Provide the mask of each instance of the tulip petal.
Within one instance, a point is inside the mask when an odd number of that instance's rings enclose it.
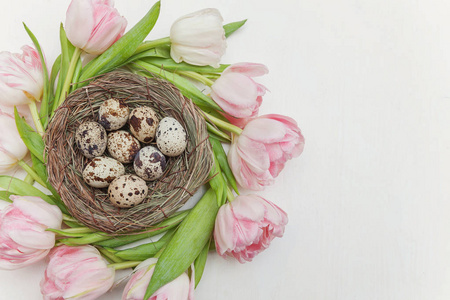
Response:
[[[223,98],[227,99],[230,104],[245,108],[251,107],[251,108],[255,106],[255,102],[258,96],[257,87],[252,79],[241,74],[237,73],[229,73],[222,76],[213,84],[212,88],[216,94]]]
[[[178,63],[184,61],[192,65],[202,66],[209,65],[215,68],[220,67],[220,60],[221,56],[223,56],[225,49],[220,49],[200,48],[181,45],[176,44],[172,44],[171,50],[170,54],[173,60]]]
[[[23,142],[17,130],[14,117],[10,116],[10,115],[0,111],[0,128],[3,128],[2,135],[0,135],[0,171],[4,171],[8,170],[12,168],[16,165],[18,161],[24,158],[28,152],[28,149]]]
[[[218,213],[216,221],[216,225],[214,233],[214,238],[216,242],[216,249],[220,255],[233,257],[242,263],[250,261],[259,253],[265,250],[270,244],[275,237],[282,237],[286,223],[287,225],[287,216],[285,212],[269,201],[256,195],[240,195],[232,202],[222,206]]]
[[[101,5],[95,10],[94,17],[96,26],[92,32],[90,37],[86,45],[84,50],[89,53],[94,54],[100,54],[107,50],[110,46],[122,36],[125,30],[127,25],[127,21],[119,15],[117,10],[105,5]]]
[[[271,143],[280,142],[286,134],[286,129],[283,124],[274,120],[270,119],[256,118],[248,123],[244,130],[243,135],[244,135],[253,140],[264,143]]]
[[[256,63],[251,63],[246,62],[242,63],[236,63],[227,68],[223,73],[232,72],[240,73],[248,77],[255,77],[262,76],[270,72],[269,71],[268,69],[265,65]]]
[[[245,161],[246,165],[254,172],[260,174],[265,172],[269,168],[270,164],[269,156],[266,151],[266,147],[264,145],[249,138],[245,135],[241,135],[238,140],[238,146],[237,151],[241,159]]]
[[[47,267],[45,271],[45,275],[41,283],[41,292],[45,299],[84,299],[82,300],[96,299],[110,289],[114,282],[114,277],[115,273],[114,269],[107,266],[106,262],[95,248],[91,246],[70,247],[66,246],[60,246],[52,250],[49,255],[50,259]]]
[[[94,6],[91,0],[77,0],[71,2],[66,13],[65,29],[67,37],[73,45],[77,47],[82,49],[86,46],[90,36],[95,27],[94,18],[94,12],[95,14]]]
[[[14,203],[15,207],[21,211],[23,215],[36,222],[40,224],[43,224],[50,228],[56,229],[60,229],[61,224],[62,220],[62,213],[56,206],[52,205],[48,205],[45,201],[38,197],[26,196],[20,197],[14,197]]]

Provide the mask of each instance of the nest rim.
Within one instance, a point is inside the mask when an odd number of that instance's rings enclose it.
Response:
[[[146,230],[167,218],[184,205],[207,180],[213,162],[212,153],[205,122],[198,107],[193,104],[191,100],[183,96],[175,86],[167,81],[156,77],[149,78],[122,71],[114,71],[98,77],[88,85],[72,92],[55,112],[50,122],[45,136],[47,159],[47,168],[50,184],[57,190],[72,216],[85,225],[90,228],[111,234],[120,234]],[[160,119],[169,116],[178,120],[185,129],[188,137],[188,144],[184,153],[177,157],[166,157],[168,161],[163,177],[155,181],[148,181],[149,194],[142,203],[127,209],[120,209],[112,205],[107,196],[107,188],[100,189],[91,187],[84,182],[81,173],[90,159],[84,157],[81,152],[75,145],[75,131],[81,123],[88,121],[98,121],[98,109],[102,102],[112,97],[125,102],[131,108],[144,105],[152,107]],[[135,174],[133,168],[124,164],[128,174]],[[111,156],[105,151],[104,156]],[[142,144],[142,147],[153,144],[147,144]]]

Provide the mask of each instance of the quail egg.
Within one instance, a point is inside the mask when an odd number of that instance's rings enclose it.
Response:
[[[146,197],[148,193],[148,187],[145,181],[137,176],[128,174],[129,175],[124,175],[117,178],[109,185],[108,192],[109,199],[114,206],[122,208],[129,208],[134,206],[142,202]]]
[[[107,145],[107,135],[105,129],[99,123],[95,122],[85,122],[80,125],[76,131],[75,137],[75,141],[77,146],[82,152],[85,157],[92,158],[103,155]]]
[[[109,152],[112,157],[123,163],[131,163],[136,155],[140,149],[140,145],[139,141],[135,138],[127,131],[119,130],[121,131],[116,131],[108,134],[108,138],[107,147]]]
[[[171,117],[164,117],[160,122],[157,131],[156,135],[156,139],[157,145],[161,152],[166,155],[172,157],[180,155],[185,149],[187,145],[187,135],[185,130],[179,122],[175,119]]]
[[[96,157],[91,160],[86,166],[82,174],[84,181],[89,185],[96,188],[102,188],[106,187],[115,179],[120,176],[125,174],[125,169],[123,165],[118,161],[114,159],[107,157]]]
[[[148,146],[141,149],[134,159],[134,169],[137,175],[143,179],[149,181],[153,181],[161,177],[164,173],[166,166],[166,160],[164,155],[155,147],[152,146]]]
[[[111,131],[119,129],[123,127],[127,123],[128,117],[130,112],[128,107],[123,101],[111,98],[105,101],[100,105],[99,112],[99,122],[107,131]]]
[[[129,119],[130,130],[133,135],[140,141],[144,143],[150,143],[154,139],[159,122],[156,114],[152,108],[145,106],[141,106],[132,110],[130,114]]]

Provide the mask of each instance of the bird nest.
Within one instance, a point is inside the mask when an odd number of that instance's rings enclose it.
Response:
[[[58,191],[72,216],[88,227],[109,233],[127,233],[150,228],[175,212],[206,182],[212,163],[212,154],[205,122],[198,109],[189,99],[185,98],[177,88],[169,82],[156,78],[147,78],[124,72],[111,72],[97,79],[85,87],[78,89],[69,95],[63,104],[55,113],[50,123],[46,134],[47,166],[50,184]],[[75,144],[75,133],[79,125],[86,121],[98,121],[98,111],[102,102],[111,98],[124,101],[131,109],[138,106],[149,106],[154,110],[160,119],[169,116],[177,119],[186,130],[188,138],[187,150],[178,157],[168,158],[166,170],[162,178],[152,182],[147,182],[149,189],[148,197],[140,204],[128,209],[120,209],[112,205],[108,199],[107,188],[101,189],[89,187],[82,178],[82,171],[90,160],[84,157]],[[135,174],[132,165],[125,165],[128,174]]]

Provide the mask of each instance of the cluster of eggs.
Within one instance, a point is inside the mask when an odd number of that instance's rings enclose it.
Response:
[[[109,199],[113,205],[122,208],[132,207],[142,202],[148,194],[148,187],[146,181],[155,181],[163,175],[166,167],[166,156],[174,157],[183,153],[187,144],[187,138],[186,131],[178,121],[171,117],[165,117],[160,121],[152,108],[145,106],[136,107],[130,112],[129,108],[122,100],[110,99],[103,102],[99,109],[98,122],[84,122],[76,129],[75,140],[76,144],[85,157],[92,159],[85,167],[82,175],[85,182],[89,185],[96,188],[108,188]],[[126,174],[124,164],[133,163],[135,174]],[[128,122],[130,131],[122,129]],[[106,149],[111,157],[103,156]],[[148,145],[156,140],[156,146]]]

